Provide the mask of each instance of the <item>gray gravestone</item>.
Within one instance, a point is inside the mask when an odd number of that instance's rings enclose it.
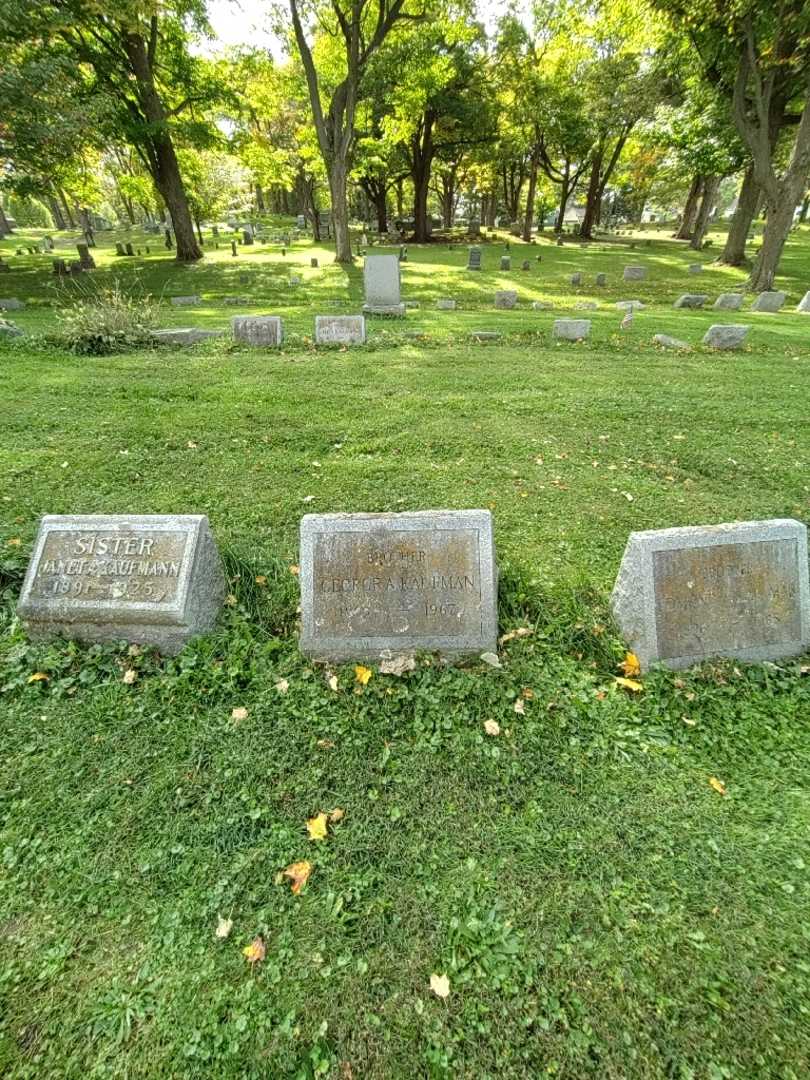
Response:
[[[647,271],[645,267],[641,266],[625,266],[623,273],[623,280],[630,281],[644,280],[646,277]]]
[[[19,310],[25,308],[25,303],[16,298],[4,298],[0,300],[0,310]]]
[[[318,315],[315,321],[315,339],[317,344],[362,344],[366,341],[365,330],[365,321],[363,316],[345,315]]]
[[[123,242],[117,242],[115,246],[116,256],[125,256],[126,253]]]
[[[177,307],[184,306],[193,306],[201,304],[201,297],[198,295],[190,295],[188,296],[176,296],[170,297],[170,304]]]
[[[135,255],[135,251],[133,247],[132,243],[128,242],[125,246],[125,252],[127,256],[134,257]]]
[[[481,249],[477,248],[470,248],[468,256],[468,261],[467,270],[481,270],[481,255],[482,257]]]
[[[436,308],[439,310],[455,310],[457,305],[455,299],[437,299],[436,304]]]
[[[517,303],[517,292],[514,290],[501,290],[495,292],[494,304],[496,308],[503,309],[514,309]]]
[[[79,261],[83,270],[95,269],[96,265],[89,251],[89,245],[85,243],[80,243],[76,245],[79,256]]]
[[[778,312],[784,304],[786,297],[786,293],[779,291],[767,291],[759,294],[755,299],[751,307],[751,312],[772,313]]]
[[[574,272],[570,277],[570,284],[574,286],[579,286],[582,282],[582,272]]]
[[[799,313],[810,313],[810,290],[804,296],[797,306],[796,311]]]
[[[530,271],[531,267],[531,263],[530,260],[523,260],[521,264],[521,271]]]
[[[562,340],[579,341],[588,337],[591,329],[591,321],[584,319],[556,319],[553,325],[553,334],[554,338]]]
[[[690,264],[687,271],[691,274],[698,274],[703,272],[703,264]]]
[[[606,273],[599,273],[596,275],[595,284],[601,287],[606,286],[607,282],[607,277]]]
[[[318,268],[319,264],[318,258],[313,256],[310,260],[310,264],[311,268]]]
[[[126,641],[151,645],[170,655],[179,652],[189,639],[212,629],[227,591],[219,557],[205,515],[81,516],[47,516],[42,519],[20,598],[18,613],[32,640],[63,636],[90,642]]]
[[[798,654],[810,646],[810,591],[808,587],[807,535],[805,526],[789,518],[711,526],[662,529],[630,534],[611,600],[613,612],[624,635],[643,668],[657,661],[677,670],[719,655],[750,661],[771,660]]]
[[[301,522],[300,576],[302,621],[301,650],[310,657],[339,660],[388,658],[417,651],[439,651],[451,655],[477,654],[497,650],[497,579],[491,514],[481,510],[407,512],[403,513],[306,515]]]
[[[637,311],[642,310],[646,307],[641,301],[635,300],[628,300],[624,301],[620,301],[616,302],[615,307],[621,311]]]
[[[157,344],[169,344],[183,346],[192,345],[208,339],[224,336],[222,331],[213,331],[194,328],[170,328],[152,331],[150,336]]]
[[[502,336],[501,332],[478,330],[470,331],[470,338],[475,341],[493,341],[500,340]]]
[[[500,269],[503,271],[507,271],[511,269],[511,256],[502,256],[500,262]]]
[[[684,294],[676,300],[674,304],[674,308],[685,308],[698,309],[702,308],[705,303],[708,299],[708,296],[704,294]]]
[[[0,319],[0,339],[5,338],[7,339],[13,337],[23,336],[23,331],[18,328],[15,324]]]
[[[726,293],[719,296],[713,305],[714,309],[721,310],[740,310],[743,300],[743,294],[733,293]]]
[[[532,310],[544,311],[553,310],[554,308],[554,303],[547,301],[533,301],[532,304]]]
[[[364,264],[364,281],[365,303],[362,310],[366,313],[402,317],[405,313],[405,308],[401,301],[401,289],[400,260],[397,255],[367,255]]]
[[[733,350],[739,348],[744,342],[750,329],[750,325],[734,324],[718,324],[710,326],[703,338],[703,344],[710,347],[721,350]]]
[[[283,340],[283,327],[281,318],[276,316],[236,316],[231,319],[234,340],[256,346],[280,346]]]
[[[653,340],[655,343],[665,348],[683,351],[691,351],[691,347],[688,343],[665,334],[655,334]]]

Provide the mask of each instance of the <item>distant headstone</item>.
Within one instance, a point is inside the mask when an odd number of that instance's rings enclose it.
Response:
[[[238,257],[238,250],[236,240],[231,240],[232,257]]]
[[[562,236],[563,235],[558,235],[556,241],[556,246],[563,246],[564,244],[564,240]]]
[[[607,285],[607,277],[606,273],[596,273],[595,284],[600,287],[603,287]]]
[[[212,235],[215,239],[219,237],[219,226],[215,224],[215,225],[212,226]]]
[[[743,300],[743,294],[737,293],[726,293],[719,296],[713,305],[714,309],[721,310],[740,310]]]
[[[198,295],[190,295],[186,296],[174,296],[170,297],[170,304],[175,307],[188,306],[195,306],[201,304],[201,297]]]
[[[57,276],[63,276],[68,274],[68,267],[66,261],[60,258],[52,260],[53,266],[53,274]]]
[[[598,307],[598,303],[594,301],[583,300],[575,304],[575,310],[596,310]]]
[[[24,626],[34,641],[63,636],[90,642],[127,641],[155,646],[168,655],[176,654],[191,638],[212,630],[227,592],[219,556],[205,515],[84,516],[70,515],[43,517],[17,609]]]
[[[810,314],[810,291],[807,291],[795,310],[799,313],[806,313]]]
[[[482,509],[407,513],[306,515],[301,522],[300,572],[302,629],[300,647],[305,656],[339,661],[356,659],[377,660],[424,651],[437,651],[453,656],[497,651],[497,577],[491,515]]]
[[[6,339],[14,337],[23,336],[23,332],[14,324],[0,318],[0,340]]]
[[[501,332],[478,330],[470,331],[470,338],[475,341],[483,342],[500,340],[502,336]]]
[[[759,294],[755,299],[751,307],[751,312],[770,313],[774,313],[779,311],[785,302],[786,294],[780,291],[766,291]]]
[[[467,269],[470,270],[481,270],[481,263],[482,253],[480,248],[473,247],[469,249]]]
[[[297,228],[301,230],[305,230],[307,226],[306,216],[303,214],[298,214],[296,220]]]
[[[244,229],[242,235],[242,244],[248,246],[253,245],[254,241],[253,233],[251,229]]]
[[[591,321],[586,319],[558,319],[554,321],[553,330],[553,337],[561,340],[578,341],[585,339],[589,336],[591,329]]]
[[[682,351],[691,351],[691,347],[688,343],[665,334],[655,334],[653,340],[657,344],[665,348]]]
[[[527,259],[522,261],[521,266],[521,271],[530,271],[531,267],[531,262]]]
[[[703,264],[690,264],[687,271],[691,274],[699,274],[703,272]]]
[[[500,262],[500,269],[503,271],[507,271],[511,269],[511,256],[506,255],[501,257]]]
[[[132,243],[127,243],[125,246],[126,255],[131,257],[135,255],[135,252]]]
[[[645,280],[647,273],[647,269],[643,266],[625,266],[623,273],[623,280],[628,281],[632,281]]]
[[[544,311],[553,310],[554,308],[554,303],[549,301],[533,301],[532,304],[532,310]]]
[[[169,328],[152,331],[150,335],[155,344],[169,344],[181,346],[190,346],[206,340],[223,336],[223,331],[214,331],[195,328]]]
[[[311,257],[310,262],[311,269],[312,268],[318,268],[319,264],[319,261],[317,257]]]
[[[0,310],[20,310],[25,308],[25,303],[17,298],[0,298]]]
[[[363,316],[349,315],[318,315],[315,320],[315,339],[318,344],[362,344],[366,341],[365,328],[365,320]]]
[[[83,270],[94,269],[96,265],[89,251],[89,245],[80,243],[76,245],[80,263]]]
[[[445,298],[441,298],[436,300],[436,308],[439,310],[455,310],[457,306],[457,303],[455,299]]]
[[[735,324],[711,325],[703,338],[703,344],[719,350],[733,350],[739,348],[744,342],[750,329],[750,325]]]
[[[400,248],[398,257],[400,262],[408,262],[408,254],[406,246],[402,245]]]
[[[646,307],[641,301],[635,300],[616,301],[615,307],[621,311],[637,311],[642,310]]]
[[[53,240],[51,236],[45,236],[43,239],[43,246],[46,253],[54,250],[54,244]]]
[[[675,301],[673,306],[677,309],[682,308],[701,309],[709,297],[704,294],[684,294]]]
[[[369,314],[402,317],[405,313],[405,307],[401,300],[401,285],[400,262],[396,255],[368,255],[364,262],[364,286],[365,300],[363,311]]]
[[[517,303],[517,292],[514,290],[500,290],[495,293],[494,303],[496,308],[503,309],[513,309]]]
[[[121,242],[117,242],[115,245],[115,252],[117,256],[125,256],[126,252],[125,251],[124,244]]]
[[[288,282],[290,286],[296,286],[301,284],[301,277],[298,275],[290,275],[289,282]]]
[[[283,325],[280,316],[236,316],[231,319],[234,340],[255,346],[268,346],[273,347],[281,345],[283,338]]]
[[[717,656],[750,661],[774,660],[803,652],[810,644],[810,590],[808,586],[807,530],[803,524],[788,518],[711,526],[674,528],[631,533],[610,603],[618,623],[643,669],[657,662],[677,670]]]
[[[570,277],[570,284],[574,286],[579,286],[582,282],[582,272],[574,272]]]

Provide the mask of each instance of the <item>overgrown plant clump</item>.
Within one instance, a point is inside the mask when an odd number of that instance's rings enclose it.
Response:
[[[56,310],[60,327],[59,342],[77,355],[107,355],[151,343],[151,332],[158,325],[159,302],[147,294],[126,289],[116,280],[110,285],[103,286],[92,284],[78,286],[67,301]]]

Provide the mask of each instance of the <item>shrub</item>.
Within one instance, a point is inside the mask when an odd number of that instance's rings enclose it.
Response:
[[[59,340],[71,351],[80,355],[107,355],[151,343],[151,332],[158,323],[159,301],[141,292],[135,294],[124,289],[119,281],[114,281],[112,285],[98,286],[93,283],[71,282],[69,300],[56,310],[60,325]]]

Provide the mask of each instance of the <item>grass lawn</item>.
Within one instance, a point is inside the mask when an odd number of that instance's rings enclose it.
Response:
[[[0,294],[33,301],[13,318],[29,336],[0,345],[0,849],[0,1073],[9,1077],[494,1078],[801,1079],[810,1073],[810,674],[807,659],[774,665],[708,664],[690,673],[652,672],[632,696],[613,681],[625,650],[608,617],[607,599],[630,530],[784,515],[810,521],[810,318],[790,313],[810,284],[810,235],[793,238],[784,262],[789,304],[779,316],[671,310],[681,291],[730,292],[744,275],[708,266],[699,279],[685,273],[696,254],[654,232],[632,252],[512,243],[512,266],[541,254],[530,272],[497,270],[503,242],[486,247],[481,275],[466,273],[466,247],[409,249],[403,293],[422,304],[403,323],[374,322],[365,349],[314,349],[310,340],[314,313],[359,310],[361,270],[309,269],[310,245],[216,253],[195,269],[178,269],[161,253],[125,262],[101,251],[96,279],[128,273],[150,292],[202,294],[203,307],[166,312],[166,325],[228,326],[224,295],[244,295],[284,318],[289,340],[275,352],[235,347],[226,337],[200,346],[85,359],[39,337],[57,326],[47,257],[3,254],[18,268],[0,278]],[[425,656],[415,672],[357,683],[353,665],[336,667],[337,689],[297,652],[297,528],[303,512],[491,507],[501,569],[500,631],[532,630],[503,644],[501,670],[476,662],[449,668]],[[13,613],[40,514],[206,512],[225,559],[234,597],[215,632],[171,660],[117,648],[27,644]],[[551,299],[565,315],[582,299],[599,301],[589,342],[556,346],[549,336],[554,312],[494,311],[490,294],[512,284],[522,300]],[[659,330],[696,342],[713,322],[751,322],[749,346],[739,354],[665,353],[650,343]],[[308,840],[306,818],[340,807],[326,841]],[[279,872],[305,858],[314,870],[299,896]],[[625,333],[612,302],[627,297],[648,304]],[[610,274],[607,289],[566,284],[575,269]],[[622,285],[622,265],[648,264],[648,281]],[[502,343],[471,344],[469,329],[504,329]],[[267,953],[252,966],[241,951],[260,935]],[[449,976],[446,1000],[430,992],[431,974]],[[457,313],[432,310],[438,295],[459,299]],[[228,937],[215,936],[219,917],[233,921]]]

